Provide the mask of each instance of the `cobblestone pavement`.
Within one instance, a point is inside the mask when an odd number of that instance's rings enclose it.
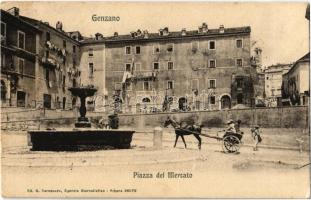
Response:
[[[310,188],[308,167],[298,168],[309,162],[309,154],[305,152],[301,153],[292,150],[264,149],[254,152],[250,147],[242,146],[239,154],[227,154],[222,152],[221,144],[217,143],[209,144],[203,144],[201,151],[197,149],[197,143],[189,140],[188,149],[184,149],[181,140],[178,144],[176,149],[172,147],[174,137],[164,141],[162,149],[156,150],[152,148],[152,134],[134,136],[132,143],[133,148],[126,150],[108,150],[80,152],[30,152],[27,143],[27,138],[25,132],[17,133],[2,133],[2,167],[3,193],[10,194],[19,189],[24,195],[29,195],[25,188],[37,189],[41,192],[31,194],[37,196],[51,196],[59,197],[65,195],[78,196],[82,193],[68,193],[66,189],[79,189],[83,188],[94,189],[104,188],[106,192],[96,193],[86,193],[82,196],[97,197],[111,197],[115,196],[122,197],[137,197],[143,195],[154,197],[252,197],[260,197],[307,197]],[[155,178],[156,174],[164,172],[167,176],[168,172],[193,174],[191,179],[173,179],[165,178],[161,179]],[[134,177],[134,172],[144,174],[153,174],[154,178],[140,178]],[[40,190],[60,188],[61,193],[47,193]],[[134,189],[136,192],[127,193],[123,192],[113,192],[121,189]],[[12,184],[17,186],[13,189],[4,186]]]

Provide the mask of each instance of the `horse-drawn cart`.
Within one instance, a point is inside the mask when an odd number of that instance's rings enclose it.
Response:
[[[224,137],[214,136],[202,133],[195,131],[190,130],[181,128],[175,128],[175,130],[177,130],[187,132],[190,134],[192,134],[206,137],[216,139],[220,141],[222,141],[222,147],[224,152],[229,153],[235,153],[239,151],[240,147],[242,142],[241,141],[243,135],[241,133],[225,132],[226,133],[222,136]],[[218,132],[223,132],[221,131],[220,131]]]

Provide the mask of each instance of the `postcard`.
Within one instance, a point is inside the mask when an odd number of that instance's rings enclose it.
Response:
[[[96,1],[92,2],[39,2],[35,1],[21,2],[6,1],[1,3],[1,182],[3,197],[95,198],[310,198],[310,152],[309,115],[310,89],[309,83],[310,65],[309,41],[310,14],[308,2],[113,2]]]

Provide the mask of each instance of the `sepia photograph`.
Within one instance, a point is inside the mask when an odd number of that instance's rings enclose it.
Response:
[[[1,11],[1,101],[1,197],[48,198],[310,198],[310,52],[310,7],[308,1],[294,2],[214,2],[202,1],[184,2],[154,1],[150,2],[72,1],[41,2],[37,1],[2,1],[0,5]]]

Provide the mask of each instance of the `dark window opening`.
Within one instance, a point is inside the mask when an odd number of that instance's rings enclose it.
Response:
[[[209,88],[216,88],[216,80],[209,80]]]
[[[76,51],[76,47],[77,46],[73,45],[73,53],[77,52]]]
[[[25,34],[21,32],[18,32],[18,47],[22,49],[25,49]]]
[[[26,93],[22,91],[17,91],[17,107],[25,107],[26,103]]]
[[[215,96],[210,96],[210,104],[215,104],[216,100],[215,101]]]
[[[168,44],[167,47],[167,51],[169,52],[173,52],[173,44]]]
[[[63,48],[66,48],[66,42],[67,41],[63,40]]]
[[[48,32],[46,32],[46,41],[50,41],[50,33]]]
[[[156,62],[154,63],[153,64],[153,69],[155,70],[159,70],[159,64],[160,63]]]
[[[172,62],[168,62],[168,70],[173,70],[174,67],[174,63]]]
[[[140,46],[137,46],[136,49],[136,54],[140,54],[141,53],[141,49]]]
[[[237,61],[237,65],[238,67],[242,67],[243,64],[242,59],[237,59],[236,63]]]
[[[243,94],[238,94],[237,97],[237,104],[242,104],[243,102]]]
[[[209,44],[209,49],[215,49],[215,41],[210,41]]]
[[[215,60],[210,60],[209,63],[210,68],[215,68],[216,67],[216,63]]]
[[[49,75],[50,77],[49,73],[49,69],[46,68],[45,71],[45,78],[48,82],[49,80]]]
[[[47,94],[43,94],[44,105],[44,109],[45,108],[51,109],[51,95]]]
[[[131,48],[132,47],[128,46],[126,48],[126,54],[131,54]]]
[[[168,81],[167,84],[167,88],[169,89],[173,89],[173,81]]]
[[[242,40],[236,40],[236,47],[238,48],[242,48]]]
[[[145,90],[149,90],[150,88],[150,83],[148,81],[144,81],[146,82],[143,82],[143,89]]]
[[[131,64],[126,64],[125,69],[125,71],[130,72],[131,72]]]

